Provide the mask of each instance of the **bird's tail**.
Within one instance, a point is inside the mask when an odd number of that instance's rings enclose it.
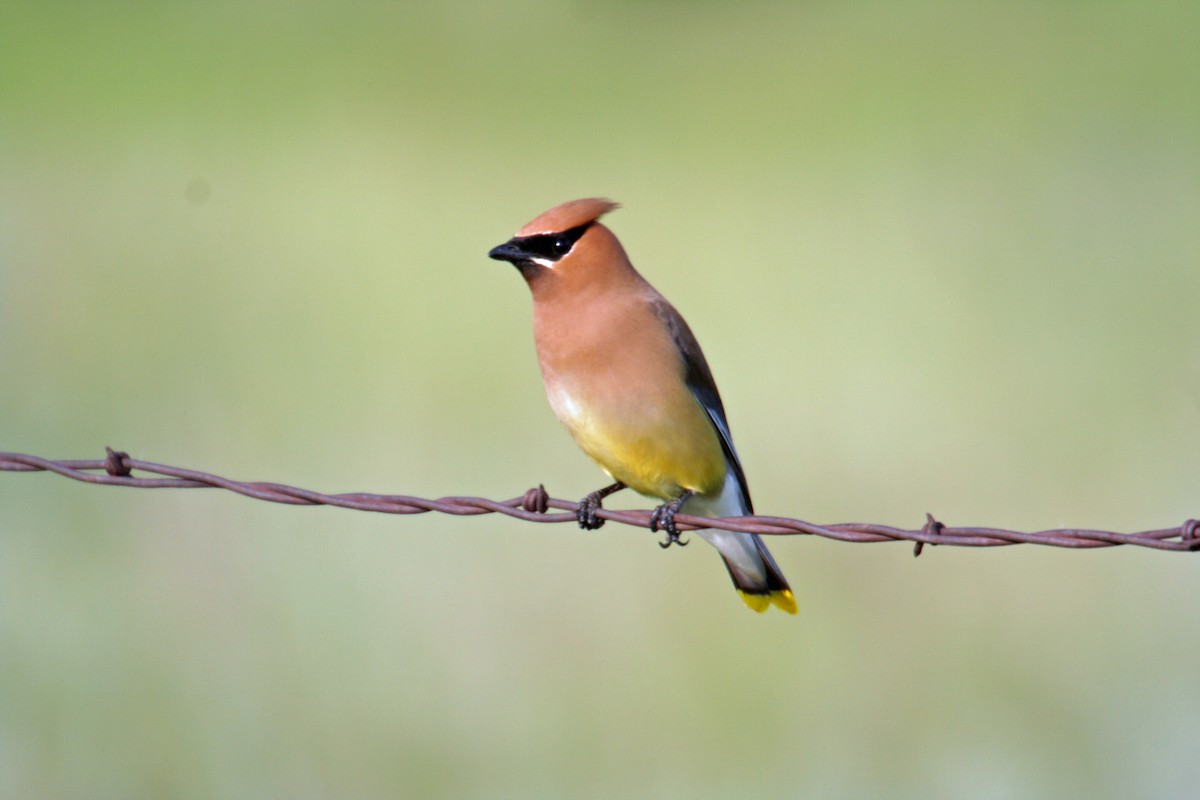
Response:
[[[765,581],[754,581],[742,584],[728,558],[725,562],[740,596],[749,607],[760,613],[765,612],[771,603],[790,614],[796,614],[798,610],[794,596],[787,582],[766,546],[757,534],[749,534],[761,557],[765,573]]]
[[[696,532],[715,547],[720,553],[736,589],[747,606],[760,613],[765,612],[772,604],[791,614],[796,614],[798,609],[794,596],[787,582],[766,546],[758,535],[714,530],[705,530]]]
[[[734,532],[715,529],[703,529],[695,532],[717,549],[721,555],[736,589],[747,606],[760,613],[765,612],[772,604],[791,614],[796,614],[798,610],[794,595],[770,552],[757,534]],[[722,491],[713,495],[696,495],[689,499],[684,507],[686,512],[715,517],[745,516],[754,513],[739,470],[730,468]]]

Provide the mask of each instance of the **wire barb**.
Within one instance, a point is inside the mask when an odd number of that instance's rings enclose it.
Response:
[[[936,520],[931,513],[926,512],[926,523],[922,530],[922,534],[927,537],[935,537],[940,535],[945,528],[944,524]],[[918,557],[922,554],[926,541],[922,539],[917,541],[914,545],[914,549],[913,554],[914,558]],[[937,542],[927,542],[931,545],[936,546]]]
[[[577,502],[551,498],[542,484],[510,500],[498,501],[477,497],[445,497],[437,499],[365,493],[327,494],[277,483],[236,481],[213,474],[134,459],[125,452],[106,447],[106,459],[57,461],[27,454],[0,452],[0,472],[48,472],[86,483],[144,488],[218,488],[255,499],[292,505],[326,505],[371,512],[395,514],[440,513],[463,516],[497,513],[526,521],[555,523],[576,522]],[[717,519],[681,514],[674,516],[679,531],[710,528],[767,535],[811,535],[844,542],[866,543],[896,541],[914,541],[914,556],[919,556],[925,544],[988,547],[1026,543],[1073,549],[1086,549],[1127,545],[1166,551],[1200,551],[1200,520],[1190,519],[1176,527],[1127,534],[1087,529],[1058,529],[1024,532],[993,528],[950,528],[927,513],[925,526],[914,531],[868,523],[847,523],[822,526],[796,519],[765,516],[736,517]],[[623,524],[646,528],[652,512],[597,509],[597,517]],[[156,476],[143,477],[133,472]]]
[[[105,447],[107,455],[105,462],[105,470],[109,476],[130,476],[131,472],[128,462],[129,457],[128,454],[122,451],[115,451],[110,447]]]
[[[1180,541],[1188,550],[1200,550],[1200,520],[1194,519],[1188,519],[1181,527]]]
[[[547,512],[548,508],[549,496],[543,485],[539,484],[537,487],[529,489],[523,497],[521,507],[528,512],[543,514]]]

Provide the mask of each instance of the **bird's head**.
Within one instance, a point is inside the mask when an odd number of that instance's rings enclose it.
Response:
[[[619,243],[610,231],[597,221],[601,216],[619,206],[615,203],[601,198],[587,198],[567,202],[548,210],[521,228],[513,238],[489,251],[489,258],[511,262],[533,288],[550,275],[574,283],[584,279],[595,280],[611,269],[628,266],[628,261]]]

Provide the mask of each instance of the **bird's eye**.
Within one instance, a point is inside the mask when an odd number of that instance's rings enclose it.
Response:
[[[552,252],[557,256],[562,256],[569,252],[574,243],[573,240],[564,236],[560,236],[555,238],[552,244]]]

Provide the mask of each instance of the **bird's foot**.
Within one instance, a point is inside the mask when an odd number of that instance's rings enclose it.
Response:
[[[596,513],[602,506],[602,497],[599,492],[592,492],[583,498],[577,507],[576,516],[580,528],[587,530],[596,530],[603,526],[605,520],[597,517]]]
[[[694,492],[686,490],[680,497],[657,507],[652,514],[649,521],[649,526],[652,532],[663,531],[668,535],[666,539],[658,544],[665,549],[674,544],[685,546],[689,543],[681,539],[675,521],[675,516],[683,504]]]
[[[597,516],[596,512],[602,508],[602,501],[607,496],[626,487],[623,483],[618,482],[589,494],[581,500],[576,510],[576,515],[579,526],[586,530],[596,530],[603,526],[605,520]]]

